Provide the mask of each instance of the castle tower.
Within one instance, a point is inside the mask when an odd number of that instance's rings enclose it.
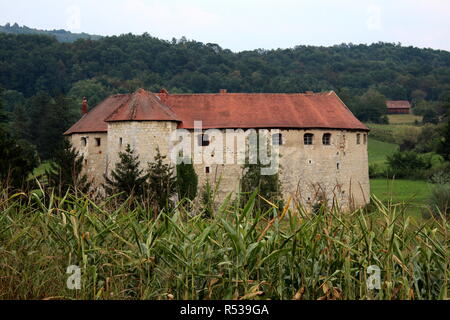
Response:
[[[118,154],[125,150],[128,143],[142,161],[141,164],[144,168],[148,161],[152,161],[157,153],[157,147],[163,156],[169,154],[169,139],[172,132],[177,129],[179,121],[172,109],[168,106],[156,95],[140,88],[134,93],[104,121],[108,123],[108,143],[107,166],[107,172],[114,168],[115,164],[119,161]]]

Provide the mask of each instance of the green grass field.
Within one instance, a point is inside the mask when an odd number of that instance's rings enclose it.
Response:
[[[416,120],[420,123],[422,122],[423,118],[422,116],[418,116],[411,114],[400,114],[396,115],[388,115],[389,123],[392,124],[396,125],[401,124],[415,124]]]
[[[398,149],[398,145],[391,143],[384,142],[369,138],[368,143],[369,164],[376,164],[381,166],[385,166],[386,156],[391,154],[393,153]]]
[[[390,203],[394,205],[405,206],[409,215],[417,219],[421,219],[422,217],[421,211],[426,207],[427,200],[431,193],[429,184],[425,181],[401,180],[375,179],[371,179],[371,193],[384,203]]]

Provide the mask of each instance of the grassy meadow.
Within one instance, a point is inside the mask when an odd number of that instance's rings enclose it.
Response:
[[[412,124],[412,125],[416,123],[416,121],[420,123],[422,122],[423,118],[422,116],[418,116],[413,114],[391,114],[393,115],[388,115],[389,123],[392,124],[396,125],[401,124]]]
[[[386,204],[397,205],[405,209],[412,218],[422,220],[422,212],[428,210],[427,205],[428,199],[431,193],[431,185],[423,180],[407,180],[377,179],[371,179],[371,193],[381,201]],[[368,141],[369,165],[375,165],[382,170],[386,168],[386,157],[392,154],[398,150],[399,146],[397,142],[402,135],[407,135],[408,132],[420,130],[420,126],[416,125],[416,119],[420,124],[422,117],[411,114],[405,115],[388,115],[389,120],[389,124],[367,124],[373,130]],[[432,162],[438,161],[439,156],[432,154]],[[381,137],[387,140],[391,142],[380,141]]]
[[[376,164],[382,167],[385,167],[386,156],[391,154],[398,150],[398,146],[397,144],[380,141],[369,137],[368,142],[368,148],[369,164]]]
[[[410,216],[417,220],[422,220],[422,211],[427,212],[428,210],[427,204],[428,198],[431,194],[430,186],[426,181],[414,180],[401,180],[379,179],[371,179],[371,193],[381,201],[387,204],[403,207]]]

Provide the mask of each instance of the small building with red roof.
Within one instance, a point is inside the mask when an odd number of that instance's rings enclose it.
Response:
[[[400,100],[398,101],[387,101],[387,104],[388,114],[410,114],[411,112],[411,105],[409,101],[404,100]]]

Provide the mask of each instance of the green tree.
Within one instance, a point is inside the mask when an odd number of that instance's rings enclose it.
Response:
[[[96,105],[106,98],[111,94],[110,90],[106,87],[100,82],[94,79],[88,79],[86,80],[82,80],[74,83],[71,89],[68,94],[68,96],[81,103],[82,100],[85,96],[88,100],[91,109],[96,106]]]
[[[424,124],[429,123],[433,124],[437,124],[439,121],[439,117],[437,113],[437,112],[432,109],[428,109],[424,112],[423,116],[423,120],[422,120]]]
[[[61,95],[53,98],[46,93],[41,93],[31,98],[28,107],[30,120],[24,129],[28,138],[30,143],[34,144],[37,148],[42,159],[51,159],[55,150],[57,150],[61,144],[63,139],[63,133],[80,117],[73,113],[73,100]],[[23,116],[16,115],[15,119],[21,119],[18,121],[23,121]],[[20,123],[15,124],[20,126]]]
[[[446,161],[450,161],[450,116],[447,117],[447,121],[445,124],[442,129],[442,133],[440,142],[437,149],[438,153],[443,156]]]
[[[84,158],[73,148],[71,143],[66,139],[64,139],[59,149],[55,153],[50,165],[50,169],[46,171],[49,186],[58,190],[60,195],[65,193],[68,189],[73,188],[86,193],[89,189],[91,184],[86,175],[82,173]]]
[[[7,126],[9,119],[7,112],[4,110],[3,95],[3,90],[0,86],[0,128],[2,128],[5,130],[7,130]]]
[[[203,218],[209,218],[213,217],[214,213],[214,203],[215,193],[213,188],[209,180],[210,179],[206,179],[206,184],[202,187],[201,194],[202,214]]]
[[[354,111],[356,116],[360,120],[365,122],[384,123],[386,122],[387,105],[386,104],[386,97],[374,89],[370,89],[355,101],[356,106]]]
[[[177,183],[178,192],[180,199],[186,199],[193,200],[197,197],[198,183],[198,176],[195,171],[192,161],[188,161],[188,158],[186,160],[177,165],[176,169],[177,175],[176,179]]]
[[[140,162],[137,155],[135,155],[133,150],[130,145],[127,145],[125,152],[120,152],[119,155],[120,160],[116,165],[114,171],[113,169],[109,178],[106,174],[104,177],[105,179],[104,190],[110,195],[121,193],[120,199],[124,200],[130,196],[142,197],[144,190],[144,186],[147,179],[148,175],[143,173],[145,171],[140,169]]]
[[[395,153],[387,156],[388,170],[388,174],[397,178],[423,178],[424,171],[431,168],[431,163],[418,155],[418,154],[412,151],[399,151]]]
[[[256,164],[250,164],[248,160],[244,166],[243,165],[244,174],[241,181],[241,189],[244,195],[244,200],[247,201],[251,194],[256,190],[258,190],[259,195],[265,199],[280,207],[283,207],[283,199],[280,180],[279,179],[279,172],[273,175],[262,175],[262,168],[264,167],[261,163],[259,157]],[[264,200],[259,198],[257,202],[258,203],[258,207],[264,211],[269,209],[271,206]],[[257,149],[259,154],[259,139],[257,139]]]
[[[4,186],[13,188],[14,189],[19,189],[25,186],[29,176],[38,165],[38,160],[36,150],[30,145],[24,141],[20,141],[16,139],[4,129],[0,128],[0,181]]]
[[[155,157],[153,162],[148,162],[148,169],[147,173],[148,179],[148,183],[147,188],[153,199],[159,210],[170,207],[170,198],[176,193],[177,189],[176,182],[176,178],[174,174],[174,168],[166,162],[167,157],[161,155],[159,148],[156,149],[157,153]]]

